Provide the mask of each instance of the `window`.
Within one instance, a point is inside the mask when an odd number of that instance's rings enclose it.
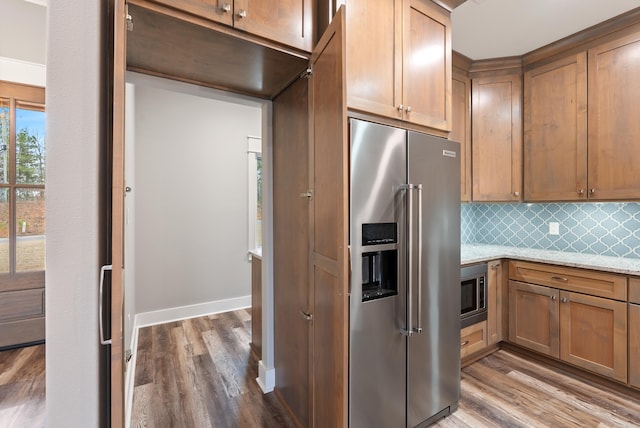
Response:
[[[248,147],[248,221],[248,250],[262,249],[262,164],[261,139],[256,137],[247,137]]]
[[[44,89],[3,82],[0,85],[0,275],[45,271],[45,170],[46,158]]]

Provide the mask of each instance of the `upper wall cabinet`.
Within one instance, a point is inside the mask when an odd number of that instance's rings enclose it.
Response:
[[[452,79],[452,129],[449,138],[460,143],[461,183],[461,202],[469,202],[471,199],[471,134],[470,103],[471,81],[469,77],[462,73],[454,71]]]
[[[428,0],[349,0],[347,6],[347,98],[348,108],[430,128],[445,133],[451,130],[451,29],[449,12]]]
[[[588,186],[589,198],[595,200],[607,200],[636,199],[640,198],[640,129],[640,86],[637,81],[640,74],[640,33],[635,33],[600,45],[588,50],[588,113],[589,117],[588,132]]]
[[[263,38],[309,52],[311,51],[313,40],[313,25],[312,0],[289,0],[267,1],[233,0],[154,0],[155,2],[169,6],[215,22],[227,25]]]
[[[587,62],[586,51],[530,70],[524,74],[524,183],[525,201],[565,201],[587,199]]]
[[[474,201],[517,201],[521,200],[522,178],[522,92],[521,73],[519,68],[513,71],[487,72],[472,76],[472,193]]]

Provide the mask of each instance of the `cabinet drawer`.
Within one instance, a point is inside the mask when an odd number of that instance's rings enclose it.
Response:
[[[4,322],[14,320],[44,315],[44,289],[32,289],[19,291],[5,292],[0,294],[0,322]]]
[[[640,304],[640,278],[633,277],[629,278],[629,282],[628,299],[630,303]]]
[[[461,359],[483,349],[487,346],[487,321],[482,321],[482,322],[469,326],[461,330]]]
[[[529,262],[511,261],[509,274],[510,279],[552,287],[564,290],[577,292],[611,299],[627,301],[627,278],[621,275],[591,271],[580,269]]]

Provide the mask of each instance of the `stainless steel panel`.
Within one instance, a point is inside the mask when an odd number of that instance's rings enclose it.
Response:
[[[459,143],[418,133],[409,132],[408,143],[408,181],[414,185],[422,184],[422,251],[421,258],[422,266],[421,301],[415,303],[421,305],[423,329],[421,334],[414,334],[408,338],[407,402],[407,427],[421,426],[428,419],[450,406],[455,409],[459,400],[460,362],[460,175]],[[414,257],[419,253],[415,247],[410,250]],[[410,275],[418,275],[415,271]],[[417,215],[417,210],[411,215]]]
[[[399,278],[398,295],[362,302],[362,223],[399,222],[398,235],[404,234],[403,223],[402,196],[401,185],[406,183],[406,131],[376,124],[351,119],[350,124],[351,141],[350,238],[352,253],[352,267],[350,305],[350,360],[349,419],[351,428],[400,427],[405,425],[406,363],[406,340],[400,331],[404,326],[404,279]],[[396,248],[399,254],[399,272],[404,255],[399,244],[384,245],[385,249]],[[369,251],[380,246],[367,246],[364,251]]]

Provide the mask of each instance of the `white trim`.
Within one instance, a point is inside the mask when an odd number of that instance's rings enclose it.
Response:
[[[139,330],[137,326],[137,316],[134,316],[134,322],[131,340],[131,358],[129,362],[125,364],[126,368],[125,385],[124,383],[125,395],[125,428],[130,428],[131,422],[133,399],[135,374],[137,362],[137,354],[138,334]]]
[[[29,62],[19,60],[0,56],[0,80],[37,86],[44,87],[46,86],[46,65]]]
[[[256,379],[257,383],[265,394],[273,391],[275,384],[275,368],[268,368],[264,365],[261,359],[258,364],[258,369],[259,375]]]
[[[251,307],[251,295],[240,297],[197,304],[179,307],[165,309],[136,314],[135,319],[136,328],[165,323],[175,321],[218,313],[232,311]]]

